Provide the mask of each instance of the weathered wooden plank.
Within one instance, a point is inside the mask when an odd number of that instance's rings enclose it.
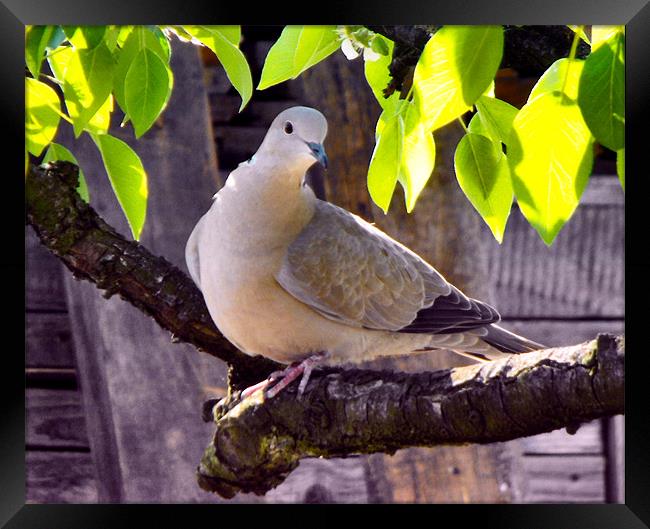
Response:
[[[592,175],[586,188],[580,200],[581,205],[588,206],[624,206],[625,200],[625,194],[617,177],[612,175]]]
[[[545,434],[528,437],[521,439],[521,446],[525,456],[532,455],[559,454],[588,455],[603,455],[603,438],[602,425],[601,421],[597,420],[580,426],[576,433],[572,435],[565,430],[558,430]]]
[[[26,260],[25,272],[26,310],[53,311],[65,311],[66,307],[62,276],[62,265],[48,250],[41,245],[31,226],[27,226],[25,238]]]
[[[36,451],[27,451],[26,456],[26,503],[94,503],[98,502],[97,483],[91,455],[87,453]]]
[[[74,352],[71,338],[69,317],[68,313],[35,313],[27,312],[26,317],[26,366],[31,367],[57,367],[70,368],[74,366]]]
[[[485,237],[490,239],[490,267],[491,283],[494,288],[494,303],[503,316],[511,318],[532,317],[562,317],[579,318],[607,317],[622,318],[624,314],[624,208],[616,206],[579,206],[574,215],[564,227],[551,247],[545,245],[516,208],[512,211],[502,246],[496,243],[485,226]],[[471,207],[468,202],[468,214],[476,214],[470,212]]]
[[[53,447],[73,449],[88,449],[89,445],[81,399],[80,391],[68,390],[36,389],[28,388],[26,392],[26,446],[31,447]]]
[[[264,499],[269,503],[368,503],[368,497],[366,483],[366,475],[358,457],[345,459],[330,460],[318,459],[308,459],[301,461],[300,465],[287,479],[282,485],[266,494]]]
[[[523,477],[523,494],[519,502],[523,503],[602,503],[605,499],[604,475],[605,463],[604,457],[595,455],[579,456],[570,456],[553,455],[549,456],[528,456],[521,458],[521,473]]]

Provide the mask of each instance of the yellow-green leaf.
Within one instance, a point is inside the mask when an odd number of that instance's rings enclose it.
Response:
[[[393,98],[398,98],[400,94],[396,93],[392,94],[390,98],[385,98],[383,92],[387,87],[391,80],[390,72],[388,68],[392,60],[392,53],[394,46],[394,42],[380,35],[376,35],[375,39],[383,41],[388,50],[388,55],[380,55],[374,60],[369,60],[364,55],[364,71],[366,79],[372,91],[380,105],[385,108],[388,103],[388,99]]]
[[[131,229],[134,239],[138,240],[145,222],[148,193],[147,175],[137,154],[124,142],[108,134],[90,134],[100,152],[110,181],[114,191]]]
[[[173,87],[173,74],[167,65],[169,60],[168,50],[162,47],[161,41],[153,32],[146,27],[142,26],[136,26],[129,33],[119,53],[115,70],[113,91],[116,100],[119,105],[126,114],[125,120],[128,120],[128,111],[124,93],[126,77],[133,62],[138,55],[142,50],[147,49],[156,54],[165,64],[168,70],[167,100],[169,97]]]
[[[75,156],[65,147],[56,143],[51,143],[43,158],[43,162],[58,161],[67,161],[73,163],[79,167],[79,183],[77,187],[77,191],[83,200],[88,203],[89,201],[89,193],[85,176]]]
[[[53,139],[57,131],[61,113],[59,97],[54,89],[42,82],[31,78],[25,78],[25,137],[27,150],[35,156],[39,156],[43,150]]]
[[[508,159],[511,170],[515,195],[522,212],[547,245],[551,244],[563,225],[572,215],[586,186],[593,162],[593,138],[583,118],[577,103],[559,94],[551,92],[540,96],[525,105],[514,119],[512,132],[508,142]]]
[[[101,44],[91,49],[76,49],[69,52],[64,68],[63,79],[63,88],[68,114],[72,119],[75,136],[78,137],[95,114],[104,104],[111,92],[113,84],[113,74],[115,66],[112,54],[105,44]],[[55,58],[61,54],[55,54]]]
[[[412,102],[405,109],[403,141],[398,179],[405,192],[405,203],[408,214],[412,211],[419,196],[426,185],[433,171],[436,151],[433,135],[425,126],[418,114],[417,109]]]
[[[503,53],[503,30],[501,26],[443,26],[427,43],[416,65],[413,84],[414,98],[423,119],[430,130],[439,128],[452,121],[467,111],[488,88],[496,73]]]
[[[564,58],[556,61],[547,69],[534,86],[528,98],[528,103],[532,102],[536,98],[545,94],[555,92],[561,92],[574,101],[578,98],[578,94],[580,78],[585,64],[585,60]]]
[[[500,142],[495,142],[482,135],[470,133],[464,136],[459,143],[454,156],[454,165],[457,179],[461,188],[469,200],[490,228],[496,240],[502,242],[513,199],[513,193],[509,167],[506,157],[502,151]]]
[[[402,115],[398,114],[383,120],[384,124],[375,145],[369,168],[367,182],[369,192],[373,201],[386,213],[388,210],[399,174],[402,154],[404,127]]]
[[[241,96],[242,100],[240,111],[246,106],[252,95],[253,88],[251,72],[246,58],[237,45],[232,41],[236,36],[231,26],[184,26],[184,29],[196,39],[215,53],[223,67],[229,80]]]
[[[579,85],[578,102],[586,122],[598,142],[610,149],[615,151],[625,147],[625,36],[619,32],[615,32],[612,37],[602,44],[596,51],[591,53],[585,62]]]
[[[616,33],[625,34],[625,26],[607,25],[593,25],[591,31],[591,53],[595,52],[599,47],[615,35]]]
[[[124,95],[127,112],[133,124],[136,138],[140,138],[153,124],[163,110],[168,100],[170,91],[170,75],[168,67],[157,54],[145,48],[140,50],[131,64],[125,79],[124,88]]]
[[[70,43],[72,43],[74,47],[79,49],[84,48],[89,49],[98,46],[102,41],[105,35],[107,28],[106,26],[63,26],[64,31]]]
[[[258,89],[262,90],[290,79],[294,79],[304,71],[313,66],[333,53],[340,47],[340,41],[336,32],[336,26],[286,26],[278,39],[271,48],[265,60]]]
[[[518,111],[517,108],[502,100],[483,95],[476,102],[479,118],[483,123],[487,131],[489,131],[489,137],[498,142],[506,143],[509,137],[512,127],[512,123]]]
[[[38,78],[40,73],[42,62],[44,58],[45,50],[57,26],[29,26],[26,31],[25,56],[27,66],[34,78]]]

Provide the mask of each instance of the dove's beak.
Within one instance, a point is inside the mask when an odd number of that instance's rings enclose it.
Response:
[[[322,144],[313,142],[306,142],[316,160],[326,169],[328,165],[328,159]]]

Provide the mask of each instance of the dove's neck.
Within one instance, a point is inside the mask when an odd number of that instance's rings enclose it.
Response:
[[[237,244],[279,245],[290,244],[313,216],[316,199],[312,190],[304,184],[305,167],[291,164],[279,157],[271,164],[263,157],[256,155],[251,162],[242,164],[230,174],[225,185],[216,196],[214,207],[230,224],[234,223],[240,238]]]

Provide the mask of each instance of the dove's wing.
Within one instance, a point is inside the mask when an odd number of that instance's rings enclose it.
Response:
[[[359,217],[327,202],[317,201],[314,217],[289,247],[276,279],[285,290],[326,317],[353,326],[381,330],[423,333],[447,333],[464,331],[498,321],[499,317],[494,309],[478,301],[470,299],[450,284],[430,265],[414,253]]]
[[[204,214],[195,226],[187,242],[185,250],[185,256],[186,262],[190,275],[198,287],[201,288],[200,281],[200,264],[198,243],[201,231],[203,227],[205,216]]]

